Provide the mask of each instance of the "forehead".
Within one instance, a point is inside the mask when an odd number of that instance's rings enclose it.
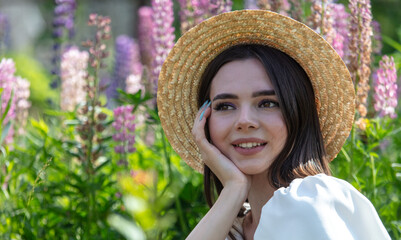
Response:
[[[211,95],[218,94],[222,92],[252,92],[264,90],[273,90],[273,86],[269,78],[263,65],[259,60],[252,58],[253,59],[237,60],[227,63],[221,67],[213,79],[211,85]]]

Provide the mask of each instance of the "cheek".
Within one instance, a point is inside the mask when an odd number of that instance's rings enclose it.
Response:
[[[215,117],[212,115],[211,115],[208,121],[208,128],[211,140],[214,145],[218,147],[219,145],[227,136],[228,123],[227,122],[222,120],[221,118]]]

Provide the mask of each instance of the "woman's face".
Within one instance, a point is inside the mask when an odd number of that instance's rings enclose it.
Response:
[[[212,81],[210,95],[212,102],[212,112],[209,119],[209,131],[212,143],[243,172],[250,175],[258,174],[266,171],[283,148],[287,137],[287,131],[281,110],[278,104],[278,99],[274,92],[273,86],[261,62],[255,59],[248,59],[244,60],[237,60],[223,65]]]

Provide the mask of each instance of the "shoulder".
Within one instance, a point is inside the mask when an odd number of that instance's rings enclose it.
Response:
[[[259,225],[255,235],[255,239],[265,239],[264,237],[269,236],[269,239],[390,239],[373,206],[368,199],[359,192],[350,184],[346,181],[322,174],[314,175],[301,179],[296,179],[291,183],[289,187],[276,190],[273,196],[266,204],[263,208]]]

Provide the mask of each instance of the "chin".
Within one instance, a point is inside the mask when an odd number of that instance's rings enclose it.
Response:
[[[251,165],[247,164],[236,164],[236,165],[239,169],[241,171],[245,174],[248,175],[256,175],[267,172],[269,166],[263,166],[252,164]]]

